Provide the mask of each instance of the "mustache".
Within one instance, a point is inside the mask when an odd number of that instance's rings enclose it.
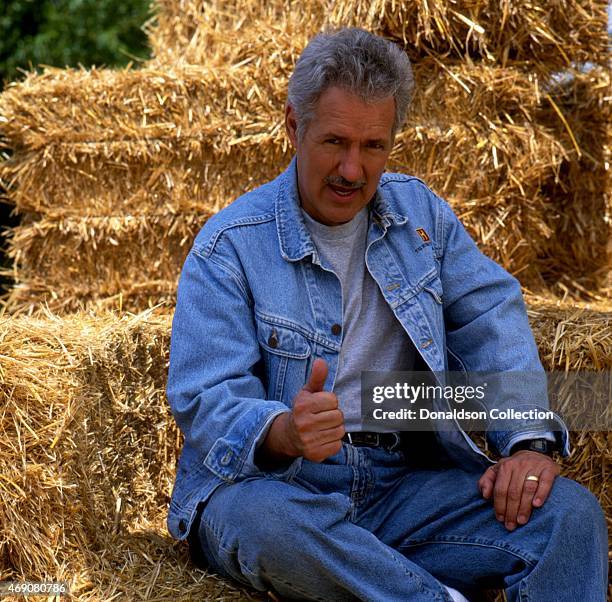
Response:
[[[333,185],[342,187],[348,189],[357,189],[361,188],[366,185],[366,180],[358,180],[354,182],[350,182],[341,176],[328,176],[324,178],[324,182],[329,185]]]

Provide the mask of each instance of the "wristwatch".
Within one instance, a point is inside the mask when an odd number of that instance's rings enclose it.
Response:
[[[510,454],[511,455],[520,450],[526,450],[538,452],[552,457],[556,447],[555,443],[543,438],[535,438],[537,439],[523,440],[518,442],[512,446]]]

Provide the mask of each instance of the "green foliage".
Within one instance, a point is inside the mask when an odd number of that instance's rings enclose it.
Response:
[[[5,82],[19,78],[18,68],[28,69],[42,64],[60,67],[81,65],[86,66],[118,66],[127,64],[131,60],[149,58],[146,34],[140,29],[150,17],[150,0],[0,0],[0,81]]]

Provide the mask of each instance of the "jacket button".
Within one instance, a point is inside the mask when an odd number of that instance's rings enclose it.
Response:
[[[181,519],[179,522],[179,530],[182,534],[183,533],[185,532],[187,527],[184,519]]]
[[[338,335],[341,333],[342,329],[340,325],[339,324],[335,324],[331,326],[331,331],[333,335]]]
[[[225,466],[229,465],[232,459],[233,454],[231,450],[228,450],[220,460],[220,465]]]
[[[275,334],[271,334],[268,340],[268,345],[272,348],[277,348],[278,344],[278,340]]]

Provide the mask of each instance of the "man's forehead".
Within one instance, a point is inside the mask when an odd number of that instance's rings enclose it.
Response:
[[[364,135],[370,133],[373,138],[384,138],[388,136],[392,128],[395,115],[395,102],[393,97],[389,97],[366,102],[358,96],[348,91],[338,88],[329,88],[320,97],[316,107],[313,123],[319,135],[333,134],[337,136],[348,135],[359,129]]]

